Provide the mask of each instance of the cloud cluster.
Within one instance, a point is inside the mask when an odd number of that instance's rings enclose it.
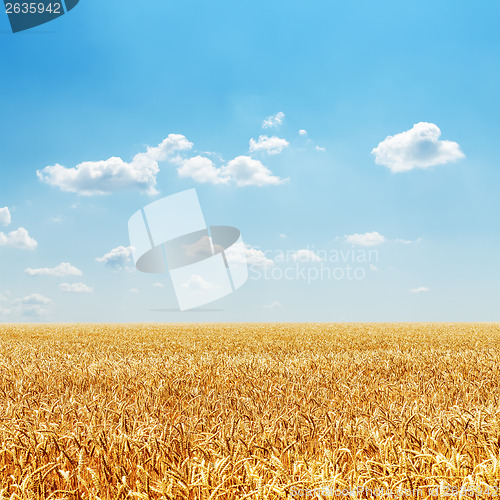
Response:
[[[0,246],[12,247],[14,248],[28,250],[34,250],[38,245],[37,241],[30,236],[28,232],[24,227],[21,227],[16,230],[12,231],[7,234],[0,232]]]
[[[190,178],[200,183],[221,184],[226,184],[229,182],[228,178],[222,175],[221,168],[217,168],[211,159],[199,155],[197,156],[183,160],[177,170],[180,178]]]
[[[8,207],[2,207],[4,208],[0,208],[0,225],[4,226],[8,226],[11,222],[11,215]]]
[[[30,317],[34,316],[36,317],[46,315],[50,311],[50,307],[53,303],[52,300],[38,293],[35,293],[21,298],[17,298],[11,301],[12,309],[8,312],[21,314],[21,315]]]
[[[239,187],[246,186],[261,186],[281,184],[287,180],[273,174],[270,169],[250,156],[241,155],[221,166],[216,166],[208,153],[187,158],[180,153],[193,149],[193,144],[183,134],[171,134],[156,147],[148,147],[146,151],[135,155],[130,163],[117,156],[101,161],[86,161],[70,168],[57,164],[38,170],[37,175],[40,181],[66,192],[71,192],[86,196],[101,195],[135,188],[149,195],[159,194],[156,187],[159,170],[159,162],[167,161],[176,166],[179,177],[190,178],[199,183],[222,184],[233,184]],[[281,153],[290,144],[287,140],[274,136],[261,135],[258,140],[250,139],[250,152],[264,152],[270,155]],[[284,114],[280,112],[264,121],[270,126],[277,126],[283,122]],[[0,220],[8,215],[0,211]]]
[[[260,135],[258,140],[251,138],[249,142],[249,152],[265,152],[271,155],[279,154],[286,148],[289,146],[289,142],[287,140],[280,138],[276,136],[269,137],[266,135]]]
[[[158,162],[174,158],[178,153],[191,149],[193,144],[187,140],[185,136],[178,134],[171,134],[161,143],[155,147],[148,147],[146,152],[136,154],[131,162],[127,162],[117,156],[101,161],[89,161],[78,164],[76,167],[68,168],[58,164],[37,171],[38,178],[43,182],[53,187],[57,187],[63,191],[76,193],[87,196],[108,194],[112,192],[121,191],[136,188],[148,194],[157,194],[156,185],[156,177],[159,171]]]
[[[73,266],[69,263],[65,262],[58,265],[58,266],[51,268],[26,268],[25,273],[31,276],[52,276],[56,277],[75,276],[82,276],[82,271],[77,268]]]
[[[232,264],[251,265],[249,266],[265,268],[274,265],[274,261],[268,258],[263,251],[250,245],[246,244],[245,246],[239,246],[225,251],[227,261]]]
[[[214,163],[211,159],[201,156],[197,156],[182,161],[178,171],[179,177],[190,178],[200,183],[223,184],[233,183],[239,187],[246,186],[256,186],[277,185],[285,182],[289,179],[283,179],[272,174],[272,172],[259,161],[247,156],[239,156],[230,161],[222,167],[216,167]]]
[[[281,125],[284,119],[285,115],[284,113],[280,111],[274,115],[272,115],[264,119],[262,123],[262,127],[264,128],[268,128],[277,127]]]
[[[361,234],[356,233],[351,235],[345,235],[345,242],[351,244],[361,246],[367,246],[367,247],[379,245],[385,242],[386,240],[384,236],[375,231]]]
[[[126,269],[130,261],[132,255],[133,249],[131,246],[126,247],[122,246],[118,246],[107,253],[104,256],[94,259],[98,262],[104,263],[105,266],[113,270],[117,271]]]
[[[424,169],[434,166],[456,161],[465,157],[457,142],[440,140],[441,132],[437,125],[425,122],[421,122],[414,125],[410,130],[388,137],[372,150],[376,163],[388,167],[393,173],[409,171],[416,168]]]

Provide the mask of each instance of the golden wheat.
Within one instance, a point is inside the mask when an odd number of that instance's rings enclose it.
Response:
[[[207,324],[199,325],[119,324],[113,325],[0,325],[0,499],[128,499],[227,499],[330,498],[350,494],[352,498],[367,498],[391,491],[404,498],[494,497],[500,486],[500,324]]]

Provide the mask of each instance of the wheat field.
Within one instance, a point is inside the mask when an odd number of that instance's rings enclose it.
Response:
[[[0,498],[21,499],[220,499],[349,498],[495,498],[500,487],[500,324],[245,324],[0,325]]]

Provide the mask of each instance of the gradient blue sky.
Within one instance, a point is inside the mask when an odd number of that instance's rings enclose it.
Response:
[[[500,4],[485,1],[355,2],[322,1],[182,2],[159,0],[139,2],[82,0],[73,11],[50,23],[27,32],[11,34],[6,14],[0,14],[0,169],[0,208],[8,207],[12,222],[0,227],[0,322],[23,321],[497,321],[500,300],[499,231],[499,93]],[[363,265],[367,275],[361,280],[250,279],[241,290],[206,307],[211,311],[176,313],[176,298],[167,276],[150,276],[129,269],[116,270],[96,260],[119,246],[129,246],[127,220],[136,210],[158,198],[195,186],[208,223],[238,226],[254,257],[264,250],[273,261],[277,251],[377,250],[379,262]],[[157,195],[151,196],[134,187],[92,197],[66,191],[38,180],[37,171],[58,164],[70,169],[81,163],[119,157],[129,163],[135,155],[161,143],[170,134],[183,134],[194,146],[183,159],[200,155],[211,159],[217,169],[239,156],[250,156],[286,182],[276,185],[238,186],[236,181],[216,184],[178,175],[179,162],[162,161],[156,180]],[[377,162],[372,150],[389,136],[396,136],[421,122],[438,126],[443,141],[453,141],[455,150],[439,162],[428,142],[394,146],[388,154],[404,154],[406,171],[396,172]],[[285,139],[289,144],[281,153],[249,152],[249,141],[263,135]],[[66,262],[83,272],[77,276],[30,276],[25,269],[53,268]],[[37,243],[36,249],[17,248],[8,235],[22,226]],[[322,263],[291,261],[266,268],[317,267]],[[64,284],[84,283],[93,293],[66,293]],[[263,119],[284,112],[282,124],[263,129]],[[375,231],[381,244],[366,247],[362,236]],[[412,168],[412,162],[427,162],[429,168]]]

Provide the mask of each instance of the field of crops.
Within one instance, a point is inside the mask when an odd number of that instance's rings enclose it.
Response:
[[[0,498],[105,499],[206,499],[350,498],[393,497],[405,498],[496,497],[500,484],[500,324],[217,324],[183,325],[138,324],[132,325],[0,325]]]

